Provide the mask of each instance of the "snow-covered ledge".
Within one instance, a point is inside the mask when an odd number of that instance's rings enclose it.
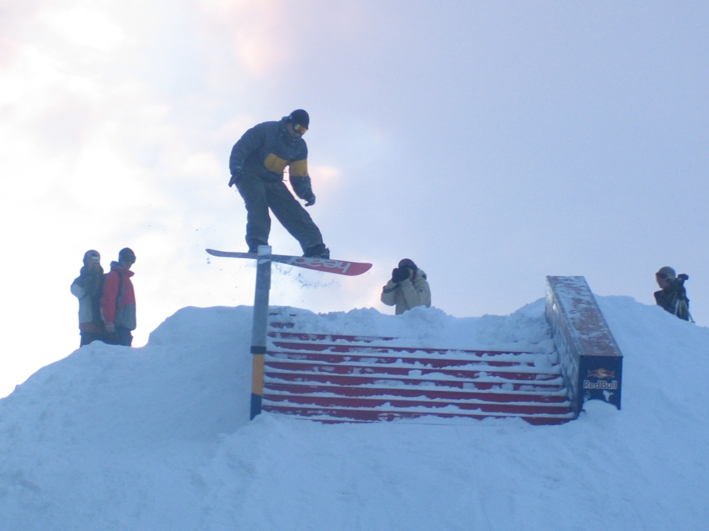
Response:
[[[553,339],[560,358],[560,362],[566,383],[571,394],[570,398],[577,415],[581,411],[584,401],[592,399],[600,399],[621,408],[622,355],[584,277],[580,276],[547,276],[546,309],[546,318],[552,329]]]

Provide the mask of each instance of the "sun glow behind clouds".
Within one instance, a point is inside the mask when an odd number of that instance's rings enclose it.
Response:
[[[280,69],[284,67],[293,56],[298,46],[298,34],[292,26],[293,19],[289,1],[281,0],[244,0],[238,1],[208,0],[201,5],[202,12],[212,31],[220,35],[223,41],[230,41],[234,55],[238,58],[246,76],[257,79],[277,76]]]

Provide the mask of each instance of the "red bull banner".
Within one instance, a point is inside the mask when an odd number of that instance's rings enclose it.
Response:
[[[622,365],[622,357],[588,357],[582,356],[580,360],[580,390],[583,394],[583,400],[600,399],[615,405],[620,409],[620,388]]]

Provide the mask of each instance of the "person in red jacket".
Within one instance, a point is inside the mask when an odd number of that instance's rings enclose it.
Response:
[[[111,271],[105,275],[102,296],[100,306],[105,328],[107,333],[107,344],[131,346],[133,337],[131,333],[136,327],[136,303],[134,290],[131,278],[134,274],[130,269],[136,259],[135,253],[129,248],[124,248],[119,253],[118,262],[111,262]]]

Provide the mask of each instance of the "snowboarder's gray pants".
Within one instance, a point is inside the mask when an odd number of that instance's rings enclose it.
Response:
[[[267,245],[271,226],[270,209],[278,220],[284,227],[300,244],[303,251],[315,245],[323,243],[321,232],[312,220],[309,214],[293,196],[283,181],[273,182],[266,182],[252,174],[246,173],[243,178],[237,185],[238,190],[244,201],[247,211],[246,241],[250,248],[260,244]]]

